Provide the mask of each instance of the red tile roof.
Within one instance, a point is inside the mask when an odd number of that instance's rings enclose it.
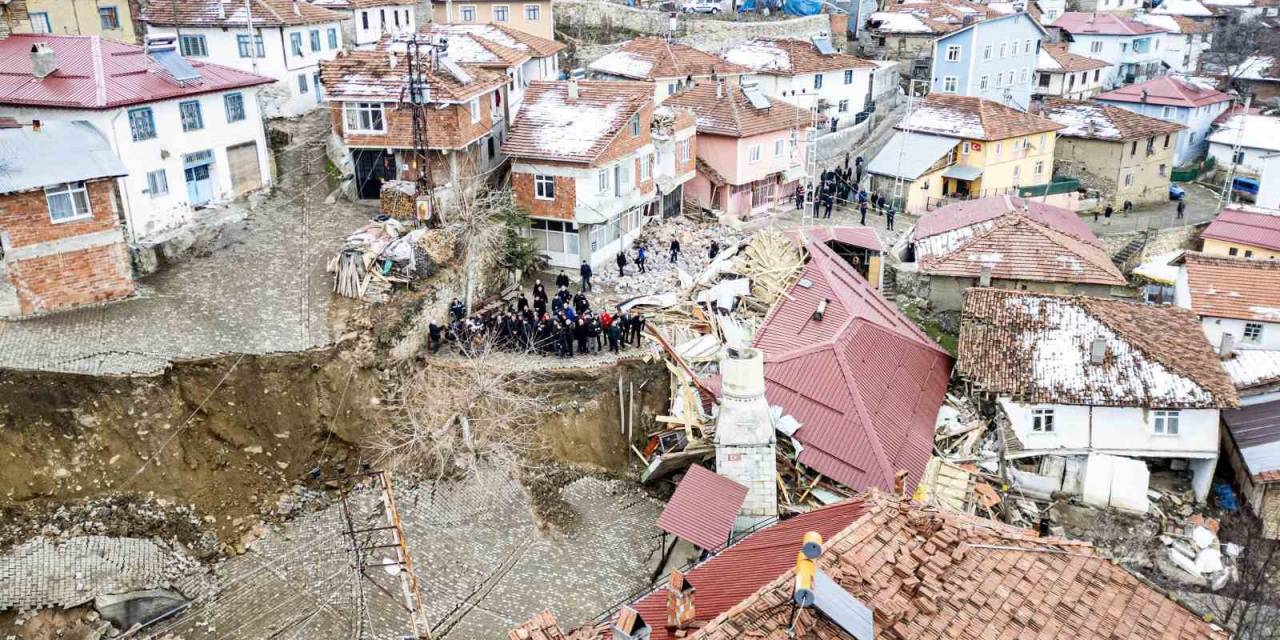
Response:
[[[1169,76],[1163,76],[1138,84],[1130,84],[1096,96],[1095,100],[1134,103],[1144,103],[1192,108],[1232,100],[1231,96],[1215,89],[1207,88]]]
[[[254,27],[275,27],[342,22],[346,17],[339,13],[310,3],[304,0],[236,0],[230,3],[219,0],[181,0],[174,2],[152,0],[141,16],[141,22],[163,26],[244,27],[251,17]],[[221,4],[222,16],[218,15]],[[246,1],[250,8],[246,12]]]
[[[1036,200],[1005,196],[996,196],[960,202],[943,207],[925,215],[917,222],[912,234],[912,241],[916,242],[929,237],[999,218],[1011,212],[1020,211],[1025,215],[1044,222],[1060,232],[1070,235],[1078,239],[1101,247],[1101,243],[1081,218],[1069,210],[1046,204]]]
[[[726,612],[793,567],[800,540],[807,531],[818,531],[826,540],[857,520],[866,512],[866,506],[861,500],[853,499],[824,507],[783,520],[753,533],[685,572],[686,581],[696,589],[694,597],[696,623],[704,624]],[[651,640],[674,640],[674,630],[665,626],[667,598],[667,588],[661,587],[629,605],[651,626]]]
[[[873,495],[866,498],[868,513],[839,533],[827,539],[816,565],[833,581],[873,610],[876,636],[880,640],[936,640],[960,638],[1114,640],[1226,640],[1228,632],[1204,620],[1081,541],[1039,537],[1033,532],[968,515],[942,511],[890,496]],[[791,635],[794,570],[788,570],[711,622],[686,636],[691,640],[788,640],[795,637],[831,640],[852,638],[816,607],[801,610]],[[704,596],[704,588],[696,582],[695,604]],[[801,546],[798,537],[789,544],[794,556]]]
[[[1057,134],[1061,137],[1070,137],[1123,142],[1176,133],[1186,127],[1175,123],[1144,115],[1122,108],[1092,101],[1079,101],[1048,97],[1043,100],[1039,114],[1064,126]]]
[[[1166,33],[1165,29],[1144,23],[1125,17],[1108,13],[1086,12],[1065,12],[1050,25],[1054,28],[1058,28],[1074,35],[1113,35],[1130,36],[1160,33]]]
[[[934,424],[950,377],[951,358],[831,249],[820,243],[808,242],[810,260],[802,272],[800,282],[772,308],[758,331],[753,345],[765,353],[766,394],[771,404],[780,405],[802,425],[794,437],[804,445],[798,461],[845,485],[857,489],[893,486],[895,471],[906,469],[912,485],[920,479],[933,447]],[[823,320],[813,320],[814,311],[823,299],[828,302]]]
[[[375,46],[341,53],[333,60],[320,62],[321,80],[328,98],[335,100],[399,101],[406,98],[408,71],[408,39],[384,36]],[[487,93],[509,81],[505,73],[463,63],[462,68],[471,78],[464,84],[443,68],[435,70],[427,69],[423,74],[427,83],[429,96],[432,102],[462,102]]]
[[[897,129],[936,134],[949,137],[993,141],[1060,130],[1062,126],[1048,119],[995,102],[975,97],[932,93],[907,117],[898,124]]]
[[[1020,402],[1151,408],[1227,408],[1239,405],[1235,387],[1209,344],[1195,314],[1179,307],[1150,305],[1107,298],[1054,295],[978,287],[967,289],[962,313],[956,369],[981,391],[1013,397]],[[1099,338],[1105,347],[1102,364],[1091,363],[1092,345]]]
[[[490,58],[471,60],[460,57],[456,60],[461,63],[487,63],[499,66],[499,62],[507,64],[518,64],[532,57],[540,58],[552,56],[567,46],[556,41],[536,36],[500,24],[452,24],[428,23],[418,30],[422,33],[449,37],[450,56],[463,48],[454,46],[454,38],[461,38],[473,40],[477,46],[491,54]]]
[[[685,78],[691,75],[696,77],[709,76],[714,73],[720,75],[740,75],[751,70],[729,62],[720,57],[689,46],[671,42],[663,38],[653,37],[643,37],[626,41],[621,46],[591,63],[588,67],[591,71],[640,80],[650,81],[663,78]]]
[[[717,82],[706,81],[697,84],[667,99],[663,104],[689,108],[695,112],[697,133],[741,137],[747,137],[787,129],[803,130],[810,126],[812,119],[809,111],[772,97],[767,97],[770,107],[762,109],[755,108],[739,85],[729,82],[722,83],[722,94],[717,97]]]
[[[201,76],[200,80],[181,85],[171,80],[141,46],[126,44],[96,36],[64,36],[45,34],[15,34],[0,41],[0,104],[83,109],[104,109],[273,83],[273,79],[219,65],[193,60],[187,60]],[[30,50],[35,43],[46,43],[56,54],[59,69],[44,79],[36,79],[31,73]]]
[[[698,465],[692,465],[688,470],[658,520],[658,528],[689,541],[706,550],[718,550],[727,544],[733,531],[733,526],[748,493],[747,487]]]
[[[951,251],[927,256],[921,261],[921,271],[932,276],[978,278],[983,267],[990,266],[992,279],[1125,286],[1127,281],[1103,249],[1060,232],[1041,221],[1015,212],[1002,218],[985,231],[977,233]]]
[[[1196,252],[1185,252],[1182,258],[1187,275],[1187,284],[1191,310],[1201,316],[1232,318],[1273,323],[1280,323],[1280,261],[1250,259],[1208,255]]]
[[[578,98],[568,98],[569,81],[536,81],[529,84],[521,107],[502,150],[509,157],[584,163],[592,163],[623,130],[631,117],[653,101],[653,84],[633,81],[578,81]],[[640,122],[642,130],[648,130],[650,123]]]
[[[1076,54],[1068,52],[1066,43],[1051,43],[1042,45],[1042,50],[1056,65],[1050,66],[1037,67],[1037,71],[1045,71],[1053,73],[1070,73],[1105,68],[1111,66],[1109,62]]]
[[[1280,251],[1280,212],[1267,210],[1223,209],[1201,234],[1201,237],[1267,248]]]

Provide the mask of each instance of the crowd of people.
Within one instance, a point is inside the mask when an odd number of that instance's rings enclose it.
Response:
[[[455,344],[465,353],[472,354],[490,348],[558,356],[564,358],[608,351],[615,354],[631,346],[639,346],[646,321],[642,314],[632,314],[620,309],[615,315],[606,310],[594,310],[587,295],[590,280],[587,274],[577,294],[571,293],[569,276],[561,271],[556,280],[557,291],[550,296],[540,280],[534,284],[530,297],[522,293],[516,298],[508,301],[494,313],[467,315],[466,306],[457,297],[450,303],[448,323],[429,322],[427,330],[431,353],[438,353],[446,341]]]
[[[823,171],[818,184],[807,188],[802,184],[798,184],[795,191],[794,198],[797,210],[802,210],[807,202],[813,203],[813,218],[830,219],[835,205],[839,203],[845,206],[857,206],[860,218],[860,224],[865,226],[868,210],[885,217],[887,230],[893,230],[896,211],[891,201],[877,193],[869,193],[864,189],[859,187],[863,176],[863,162],[860,156],[854,166],[839,167]]]

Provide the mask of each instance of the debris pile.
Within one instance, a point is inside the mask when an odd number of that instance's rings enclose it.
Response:
[[[426,211],[420,210],[416,184],[409,181],[393,180],[384,182],[380,191],[380,209],[383,214],[402,221],[411,222],[424,219]]]
[[[686,274],[702,272],[711,262],[710,251],[713,241],[719,248],[718,255],[742,240],[742,233],[717,223],[694,223],[686,217],[681,216],[645,227],[636,241],[635,247],[645,246],[648,256],[645,273],[640,272],[635,261],[637,249],[627,251],[626,275],[619,276],[616,266],[611,262],[600,266],[594,278],[596,283],[618,288],[624,295],[641,295],[659,291],[671,291],[683,285],[677,272],[682,271]],[[680,245],[679,259],[673,264],[670,260],[671,240],[678,240]]]
[[[434,273],[438,262],[433,256],[454,254],[453,241],[437,232],[422,227],[406,233],[404,224],[393,218],[380,216],[348,237],[342,249],[328,264],[327,271],[335,274],[334,292],[345,297],[376,303],[385,301],[392,285],[409,283],[413,278],[429,276]]]
[[[1190,577],[1193,581],[1216,590],[1222,588],[1232,576],[1231,563],[1244,549],[1232,543],[1221,543],[1218,537],[1219,520],[1194,513],[1183,520],[1167,522],[1164,532],[1158,537],[1168,550],[1168,557],[1172,564]]]

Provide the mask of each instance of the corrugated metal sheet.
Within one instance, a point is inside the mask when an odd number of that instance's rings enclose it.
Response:
[[[62,183],[128,175],[128,169],[116,156],[105,139],[92,125],[85,121],[45,122],[39,134],[28,127],[0,128],[0,193],[18,192]]]
[[[1249,211],[1234,209],[1224,209],[1208,226],[1201,234],[1201,238],[1209,238],[1255,246],[1264,247],[1280,251],[1280,212]]]
[[[96,36],[61,36],[46,34],[16,34],[0,41],[0,104],[93,109],[111,108],[245,87],[274,83],[274,79],[218,65],[188,59],[189,64],[200,74],[200,79],[179,84],[170,79],[162,66],[145,53],[143,47],[116,42]],[[45,79],[36,79],[31,72],[30,50],[37,41],[47,43],[57,55],[58,69]]]
[[[727,548],[717,555],[686,572],[686,581],[697,589],[694,597],[696,622],[703,624],[726,612],[792,568],[804,534],[809,531],[817,531],[827,541],[867,513],[867,505],[860,500],[854,499],[835,504],[793,517],[756,532]],[[651,625],[651,640],[672,640],[674,630],[665,627],[667,592],[663,587],[630,604]]]
[[[793,286],[786,297],[776,304],[757,333],[755,346],[765,352],[766,397],[802,423],[796,437],[804,446],[798,461],[856,490],[871,487],[891,488],[896,470],[907,469],[912,485],[921,478],[933,441],[933,428],[950,373],[951,358],[829,248],[812,240],[807,243],[811,258],[801,277],[813,286]],[[823,298],[829,301],[823,320],[813,320],[813,311]]]
[[[748,493],[747,487],[698,465],[692,465],[689,469],[658,519],[659,528],[708,550],[718,550],[728,543],[736,519]]]
[[[960,143],[959,139],[935,135],[898,131],[867,166],[868,173],[887,176],[901,177],[908,180],[914,180],[920,177],[926,170],[945,156]]]

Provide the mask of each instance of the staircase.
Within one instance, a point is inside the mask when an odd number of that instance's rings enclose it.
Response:
[[[1149,240],[1152,231],[1148,229],[1138,233],[1140,234],[1123,247],[1112,258],[1113,263],[1118,267],[1122,267],[1131,258],[1141,252]]]

